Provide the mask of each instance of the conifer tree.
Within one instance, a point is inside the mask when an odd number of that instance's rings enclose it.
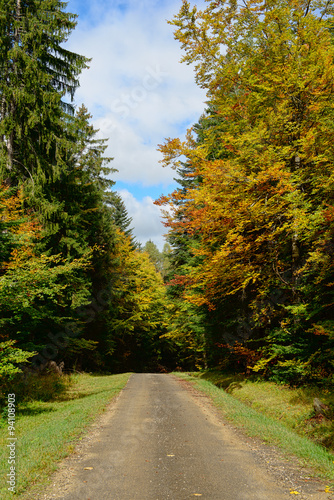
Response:
[[[1,187],[0,214],[0,227],[5,231],[1,237],[0,268],[0,340],[19,342],[18,348],[23,346],[31,352],[37,349],[41,349],[50,342],[47,335],[72,313],[76,307],[87,302],[88,291],[85,282],[82,278],[82,274],[89,264],[89,254],[81,259],[77,259],[71,263],[67,262],[59,256],[37,255],[36,250],[36,240],[40,235],[41,228],[37,221],[25,214],[22,208],[22,191],[15,195],[11,194],[14,188]]]
[[[33,253],[45,274],[44,279],[46,283],[55,279],[60,290],[66,290],[65,294],[52,295],[52,300],[44,303],[39,316],[37,308],[30,326],[26,323],[26,331],[39,332],[34,342],[40,346],[48,342],[47,334],[61,327],[64,321],[80,319],[85,333],[85,322],[76,316],[76,307],[88,303],[88,296],[95,294],[109,282],[110,257],[115,237],[115,230],[107,207],[104,201],[106,191],[114,183],[107,177],[112,171],[107,165],[110,159],[104,157],[105,141],[96,139],[96,132],[90,124],[87,110],[83,106],[75,116],[71,102],[79,83],[78,78],[81,70],[87,66],[88,59],[65,49],[63,45],[76,24],[76,16],[65,11],[66,3],[58,0],[0,0],[0,177],[13,186],[23,184],[25,207],[38,215],[41,226],[41,234]],[[66,266],[53,273],[48,268],[48,262],[66,262]],[[90,267],[75,265],[82,260],[86,263],[90,258]],[[41,251],[45,256],[39,261]],[[23,317],[27,312],[22,310]]]
[[[116,227],[120,229],[130,240],[133,248],[138,248],[139,244],[135,240],[133,234],[133,230],[130,226],[132,222],[132,218],[128,214],[126,206],[120,194],[114,191],[106,193],[105,199],[108,206],[110,207],[112,218]]]
[[[88,61],[85,57],[72,53],[61,46],[75,26],[75,15],[65,12],[66,3],[56,0],[1,0],[0,5],[0,103],[1,178],[10,178],[13,183],[27,179],[34,183],[43,183],[50,179],[60,175],[60,166],[57,162],[60,143],[64,139],[63,112],[73,112],[73,106],[65,100],[67,95],[71,100],[78,85],[78,76]]]
[[[109,176],[115,171],[108,165],[112,159],[103,155],[107,147],[105,139],[96,139],[97,131],[90,123],[91,116],[83,104],[77,112],[74,117],[68,117],[66,125],[68,138],[66,146],[63,150],[63,159],[62,174],[60,178],[49,182],[43,186],[43,196],[40,209],[44,232],[42,243],[43,249],[53,253],[62,252],[64,256],[73,258],[82,255],[88,247],[98,244],[100,233],[103,229],[101,223],[102,212],[106,210],[104,199],[107,190],[111,188],[114,183]],[[52,207],[55,209],[48,212],[48,207]]]

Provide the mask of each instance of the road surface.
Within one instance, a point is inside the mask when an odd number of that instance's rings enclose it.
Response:
[[[196,498],[211,500],[281,500],[293,498],[290,485],[270,474],[259,460],[251,446],[219,418],[204,396],[184,388],[185,384],[169,374],[134,374],[114,404],[105,416],[102,425],[95,431],[86,445],[66,461],[60,477],[55,476],[52,486],[43,495],[43,500],[184,500]],[[329,498],[320,494],[308,496],[301,494],[296,498]]]

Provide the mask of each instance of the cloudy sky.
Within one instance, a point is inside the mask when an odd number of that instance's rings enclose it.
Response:
[[[188,127],[197,122],[205,107],[205,92],[195,85],[193,68],[179,62],[182,54],[179,43],[174,40],[173,27],[167,24],[179,10],[182,0],[69,0],[67,10],[79,15],[77,27],[70,37],[66,48],[91,58],[90,69],[83,72],[80,79],[81,85],[76,94],[75,101],[78,106],[84,103],[93,117],[93,125],[100,130],[100,137],[109,138],[108,156],[115,157],[112,166],[120,171],[112,176],[116,183],[115,188],[123,197],[129,214],[133,219],[134,234],[142,244],[151,238],[161,249],[164,242],[162,234],[166,231],[161,222],[160,209],[153,204],[153,200],[172,191],[175,185],[173,179],[175,172],[162,167],[159,162],[161,156],[156,147],[168,137],[182,137]],[[203,7],[202,0],[196,4]]]

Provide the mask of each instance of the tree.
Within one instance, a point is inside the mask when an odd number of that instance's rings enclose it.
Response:
[[[202,13],[185,1],[172,23],[176,28],[175,35],[185,50],[184,62],[195,63],[196,80],[208,93],[211,124],[204,131],[202,141],[198,144],[189,131],[186,141],[170,140],[161,149],[168,164],[179,166],[178,157],[185,156],[195,178],[202,180],[197,186],[187,187],[186,194],[178,195],[183,201],[183,230],[198,242],[190,251],[203,261],[190,270],[184,282],[186,286],[185,298],[195,305],[217,310],[226,315],[225,331],[232,327],[236,334],[240,307],[231,307],[232,303],[242,305],[242,330],[253,339],[267,336],[267,343],[261,351],[267,360],[266,369],[287,379],[294,376],[294,366],[305,375],[310,373],[310,366],[317,366],[318,373],[329,373],[328,361],[316,354],[324,345],[331,353],[332,325],[328,317],[333,313],[332,298],[333,269],[328,266],[332,244],[332,180],[333,148],[330,138],[333,133],[333,59],[334,51],[331,35],[333,8],[331,2],[285,2],[277,0],[270,2],[258,1],[250,2],[241,7],[234,2],[211,2]],[[171,217],[167,222],[173,235],[181,224]],[[324,333],[316,335],[312,324],[315,320]],[[318,298],[314,308],[314,295]]]
[[[162,257],[161,253],[158,248],[152,240],[148,240],[143,247],[143,251],[147,253],[149,256],[150,261],[154,264],[156,271],[161,273],[162,271]]]
[[[133,228],[129,228],[132,222],[132,218],[128,214],[125,204],[121,196],[116,191],[112,191],[106,194],[106,202],[110,208],[112,212],[112,218],[115,224],[126,236],[130,238],[132,245],[134,249],[138,247],[138,244],[135,240],[133,234]]]
[[[17,194],[17,190],[4,185],[0,185],[0,212],[1,216],[0,221],[0,262],[4,264],[7,262],[13,249],[26,240],[34,229],[34,224],[29,218],[28,220],[24,217],[21,205],[22,191]],[[2,267],[0,273],[1,274],[5,271],[5,267]]]
[[[156,270],[147,253],[137,251],[132,248],[130,240],[121,233],[116,248],[115,262],[118,261],[118,265],[113,268],[114,278],[113,276],[112,299],[110,303],[108,337],[109,364],[118,370],[156,370],[159,364],[163,362],[167,341],[159,339],[165,332],[165,290],[161,275]]]
[[[62,168],[61,177],[49,182],[43,186],[39,203],[39,210],[43,228],[43,238],[42,242],[43,250],[52,253],[61,253],[68,258],[73,258],[82,255],[85,251],[98,243],[99,235],[102,230],[101,223],[102,212],[106,210],[104,200],[107,190],[111,188],[114,183],[109,177],[115,170],[108,166],[112,159],[103,155],[107,147],[105,139],[96,139],[97,130],[89,123],[91,116],[83,104],[77,112],[74,117],[68,117],[66,126],[68,141],[62,152]],[[36,204],[34,199],[34,208]]]
[[[32,247],[32,259],[20,267],[16,261],[13,270],[7,270],[3,283],[3,291],[20,275],[22,288],[14,287],[18,296],[25,291],[32,298],[24,301],[22,307],[13,300],[13,308],[18,307],[17,324],[25,324],[23,337],[32,339],[35,345],[44,346],[48,335],[60,330],[70,320],[81,324],[84,334],[86,325],[77,314],[78,307],[87,304],[89,295],[96,295],[101,288],[105,290],[109,275],[105,270],[109,264],[115,237],[115,228],[110,221],[110,214],[104,202],[105,191],[114,183],[105,177],[113,171],[106,166],[110,159],[104,157],[105,141],[95,139],[96,132],[89,123],[90,116],[84,106],[74,116],[72,101],[81,70],[87,66],[88,59],[65,49],[63,45],[76,24],[76,16],[65,11],[66,3],[56,0],[29,1],[11,0],[0,5],[1,46],[0,97],[0,177],[13,186],[23,185],[25,213],[37,214],[41,228],[37,240]],[[38,290],[45,283],[44,292],[37,295],[29,290],[28,275],[34,271]],[[8,314],[4,311],[4,321],[8,323]]]
[[[172,251],[170,245],[166,242],[164,245],[162,252],[160,252],[158,248],[154,242],[150,240],[148,240],[142,249],[142,251],[147,253],[151,262],[154,264],[156,271],[160,273],[164,280],[166,280],[170,269],[170,259]]]
[[[6,227],[6,237],[7,241],[5,259],[0,262],[0,341],[5,342],[5,346],[11,346],[14,339],[18,343],[16,347],[18,355],[21,347],[31,353],[42,348],[49,343],[48,334],[52,331],[63,321],[68,320],[69,311],[73,311],[78,307],[87,303],[88,293],[85,282],[80,275],[80,271],[88,267],[90,255],[88,254],[72,262],[66,262],[59,256],[36,255],[36,241],[39,237],[41,229],[37,221],[25,214],[22,208],[22,192],[17,195],[10,195],[12,189],[2,187],[0,212],[2,227]]]
[[[66,140],[64,124],[64,112],[73,112],[73,107],[63,99],[67,93],[72,99],[78,83],[78,76],[83,68],[87,66],[88,59],[67,50],[62,46],[75,26],[75,15],[64,11],[66,4],[58,0],[27,1],[21,0],[2,0],[0,4],[0,31],[1,35],[0,54],[0,97],[1,101],[0,114],[1,178],[10,178],[13,183],[28,179],[36,190],[36,184],[42,184],[60,175],[61,161],[58,156],[62,142]]]
[[[90,123],[91,116],[83,104],[73,118],[69,117],[67,122],[68,144],[63,152],[64,164],[61,178],[44,186],[44,197],[46,205],[59,206],[58,210],[49,212],[44,209],[40,210],[43,223],[43,237],[39,248],[51,255],[60,252],[68,261],[83,257],[87,251],[91,253],[91,266],[82,270],[81,279],[85,281],[90,294],[91,305],[73,312],[75,320],[83,323],[81,338],[71,339],[71,347],[67,345],[66,354],[67,363],[80,363],[83,368],[92,369],[100,360],[99,354],[95,351],[89,355],[86,350],[89,342],[103,345],[106,328],[106,305],[96,304],[100,297],[109,295],[110,292],[116,240],[116,226],[113,219],[113,213],[109,203],[110,190],[114,183],[110,177],[115,170],[109,167],[112,158],[103,156],[107,147],[106,140],[95,138],[98,132]],[[79,354],[81,345],[85,350]]]

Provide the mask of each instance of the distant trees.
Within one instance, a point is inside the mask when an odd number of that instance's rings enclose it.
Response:
[[[131,239],[121,234],[116,249],[117,265],[114,269],[113,285],[111,293],[112,297],[108,314],[109,324],[108,350],[112,357],[111,363],[115,370],[121,368],[140,370],[145,369],[156,370],[159,364],[164,365],[165,361],[164,351],[169,348],[161,337],[165,332],[166,323],[165,302],[165,289],[161,274],[157,272],[147,253],[132,249]]]
[[[148,240],[143,247],[142,250],[148,254],[150,261],[154,264],[156,271],[160,273],[164,280],[168,274],[169,266],[170,266],[169,257],[171,250],[169,243],[165,243],[161,253],[155,243],[150,240]]]

